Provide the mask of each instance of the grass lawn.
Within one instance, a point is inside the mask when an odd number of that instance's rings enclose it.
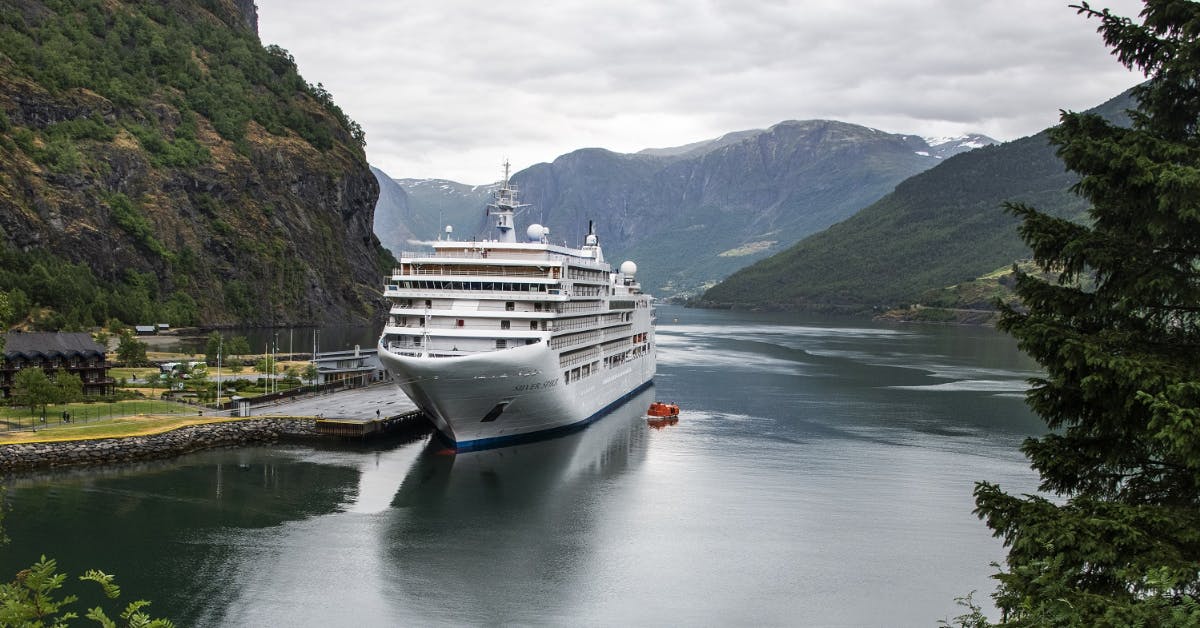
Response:
[[[157,367],[115,367],[109,369],[109,376],[118,380],[123,378],[127,380],[135,378],[143,379],[147,376],[161,372]]]
[[[73,422],[80,423],[138,414],[177,415],[194,415],[197,410],[190,406],[173,402],[147,399],[148,400],[126,400],[113,403],[97,402],[89,403],[53,404],[46,407],[46,425],[61,424],[61,415],[64,410],[71,414]],[[40,422],[41,407],[38,408],[35,414],[31,414],[28,407],[0,407],[0,430],[24,427],[29,428],[31,416],[36,416]]]

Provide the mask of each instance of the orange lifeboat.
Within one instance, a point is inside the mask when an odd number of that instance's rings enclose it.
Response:
[[[660,429],[668,425],[673,425],[677,423],[680,410],[678,405],[669,403],[657,402],[653,402],[650,406],[647,412],[647,421],[651,428]]]
[[[656,402],[651,403],[647,413],[649,417],[663,418],[678,417],[680,410],[678,405],[672,403]]]

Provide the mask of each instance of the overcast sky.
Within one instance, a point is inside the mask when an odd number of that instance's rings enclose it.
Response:
[[[585,146],[625,152],[683,144],[792,119],[831,118],[895,132],[928,136],[980,132],[1004,141],[1034,133],[1057,122],[1059,109],[1082,110],[1098,104],[1142,80],[1116,63],[1096,32],[1097,20],[1086,20],[1059,0],[586,0],[524,1],[445,0],[390,2],[359,0],[258,0],[261,41],[289,49],[308,82],[323,83],[340,106],[366,129],[368,160],[395,178],[445,178],[475,185],[497,180],[505,157],[518,170]],[[1142,4],[1131,0],[1093,0],[1092,4],[1135,18]]]

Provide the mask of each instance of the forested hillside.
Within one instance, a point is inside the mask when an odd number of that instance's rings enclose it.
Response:
[[[1087,207],[1069,189],[1077,179],[1066,171],[1044,133],[960,154],[898,185],[895,191],[850,218],[803,240],[784,252],[739,271],[705,293],[699,303],[714,306],[857,310],[894,307],[914,302],[928,291],[972,280],[1029,255],[1016,233],[1017,221],[1000,209],[1004,201],[1022,201],[1064,217],[1080,218]],[[1109,118],[1127,124],[1126,109],[1133,105],[1126,92],[1095,110]]]
[[[378,186],[365,163],[363,131],[338,108],[327,91],[302,79],[286,50],[260,45],[254,3],[243,0],[168,0],[153,3],[115,0],[0,0],[0,286],[15,306],[16,316],[43,328],[77,328],[116,318],[126,322],[215,323],[278,323],[362,319],[375,315],[381,250],[370,228]]]

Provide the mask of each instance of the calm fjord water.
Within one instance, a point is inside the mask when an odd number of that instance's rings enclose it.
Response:
[[[9,482],[7,528],[14,542],[0,551],[0,568],[10,575],[46,552],[75,574],[93,566],[117,573],[127,599],[150,598],[153,611],[187,626],[370,626],[456,624],[927,626],[958,613],[952,598],[978,588],[984,602],[993,587],[989,562],[1002,558],[1002,547],[971,513],[973,481],[987,479],[1017,491],[1031,491],[1037,482],[1016,446],[1042,426],[1024,407],[1020,393],[1034,368],[1009,339],[987,328],[884,325],[779,315],[700,311],[663,306],[659,311],[659,372],[655,387],[581,433],[527,445],[448,457],[425,443],[378,443],[363,447],[283,446],[202,452],[171,461],[16,477]],[[655,431],[640,416],[653,398],[679,402],[685,410],[678,424]]]

